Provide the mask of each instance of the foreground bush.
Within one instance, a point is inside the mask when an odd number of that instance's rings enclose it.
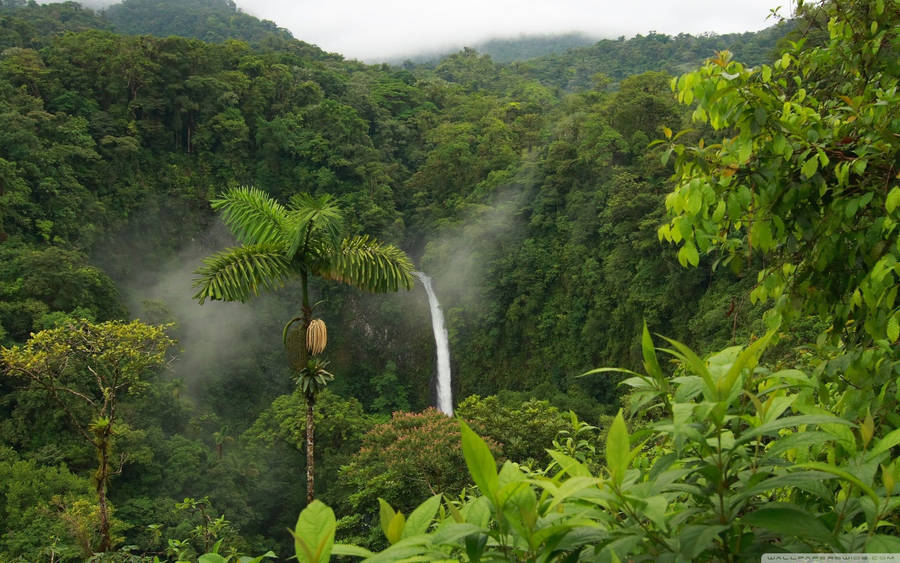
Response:
[[[614,420],[605,443],[606,464],[600,474],[593,474],[586,465],[562,453],[550,451],[558,470],[539,475],[506,461],[499,470],[489,447],[465,423],[461,423],[462,449],[469,472],[479,490],[462,503],[442,502],[436,494],[405,516],[381,500],[380,524],[390,546],[378,554],[357,546],[333,544],[335,521],[332,510],[317,501],[301,513],[295,532],[298,561],[328,561],[329,554],[359,556],[366,561],[427,560],[461,560],[554,561],[646,559],[660,561],[722,560],[743,562],[772,552],[900,552],[900,538],[891,534],[897,524],[900,499],[893,495],[900,472],[890,450],[900,443],[900,430],[885,431],[871,416],[860,422],[835,416],[829,390],[816,375],[793,369],[773,370],[758,360],[776,336],[771,332],[746,347],[730,347],[703,359],[679,342],[669,341],[671,348],[655,349],[646,328],[643,336],[644,374],[633,373],[624,383],[636,390],[637,410],[657,410],[656,421],[631,434],[621,411]],[[656,353],[662,351],[677,361],[675,376],[664,376]]]

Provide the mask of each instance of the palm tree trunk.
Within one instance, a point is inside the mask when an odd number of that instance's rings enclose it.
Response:
[[[314,415],[315,395],[307,395],[306,432],[307,478],[307,505],[311,504],[314,499]]]
[[[315,396],[311,394],[306,395],[307,406],[306,437],[307,469],[307,506],[314,501],[314,414]],[[309,303],[308,288],[308,275],[304,270],[301,274],[302,302],[302,322],[301,366],[306,367],[309,360],[309,352],[306,346],[306,337],[308,328],[312,319],[312,311]]]

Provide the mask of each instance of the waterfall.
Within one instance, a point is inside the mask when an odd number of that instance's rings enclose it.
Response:
[[[437,407],[440,411],[449,416],[453,414],[448,334],[444,324],[444,318],[437,298],[433,290],[431,278],[422,272],[412,272],[424,285],[427,295],[430,309],[437,354]]]

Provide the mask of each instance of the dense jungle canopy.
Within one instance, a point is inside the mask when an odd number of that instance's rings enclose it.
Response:
[[[107,561],[195,560],[205,552],[294,555],[294,540],[284,528],[335,530],[345,556],[384,551],[386,561],[407,557],[510,560],[739,560],[768,551],[897,551],[900,422],[898,185],[900,10],[897,0],[834,0],[801,6],[796,17],[758,33],[701,36],[656,34],[573,46],[496,44],[496,57],[468,48],[431,61],[369,66],[320,49],[239,11],[230,0],[129,0],[96,13],[72,2],[53,4],[3,0],[0,11],[0,560],[8,561]],[[333,202],[341,236],[397,248],[434,279],[449,331],[457,421],[433,410],[434,341],[423,288],[371,295],[345,284],[376,273],[309,261],[310,277],[275,276],[285,286],[244,303],[196,303],[191,283],[204,258],[241,242],[278,243],[284,265],[301,254],[273,232],[309,233],[321,218],[270,210],[300,209],[299,193]],[[328,326],[327,377],[311,397],[285,358],[282,329],[303,306]],[[222,198],[252,185],[267,202],[269,231],[222,214]],[[308,421],[315,421],[315,497],[303,527]],[[587,506],[605,509],[587,527],[563,519],[552,533],[539,527]],[[350,253],[327,228],[304,247],[335,241],[334,252]],[[403,289],[405,270],[382,289]],[[582,374],[606,365],[630,371]]]

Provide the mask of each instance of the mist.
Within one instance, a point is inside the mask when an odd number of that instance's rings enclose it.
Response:
[[[760,30],[777,22],[768,18],[771,9],[781,5],[781,15],[789,16],[792,2],[785,0],[752,0],[725,3],[708,0],[686,0],[679,2],[656,0],[636,0],[628,3],[588,0],[495,0],[489,1],[463,0],[451,3],[425,3],[408,0],[390,0],[378,2],[363,2],[359,0],[306,1],[284,0],[237,0],[236,4],[242,11],[286,28],[298,39],[315,44],[325,50],[370,63],[378,63],[405,57],[474,45],[490,39],[514,38],[523,35],[556,34],[576,32],[599,38],[629,37],[654,31],[675,35],[679,33],[728,33]]]
[[[435,292],[448,313],[448,317],[452,316],[452,308],[461,308],[473,311],[478,308],[489,306],[491,302],[485,288],[497,285],[495,281],[486,279],[490,274],[490,265],[498,260],[507,250],[510,245],[518,244],[524,229],[519,216],[523,203],[534,187],[535,175],[533,163],[524,163],[514,179],[496,187],[488,205],[473,206],[459,222],[441,229],[428,240],[422,262],[423,271],[434,279]]]
[[[279,323],[288,320],[288,311],[280,316],[273,310],[278,306],[278,296],[264,295],[244,303],[207,300],[202,306],[192,297],[197,291],[191,286],[195,270],[202,265],[203,258],[236,243],[219,221],[202,236],[190,241],[170,259],[160,263],[140,264],[141,251],[129,253],[134,259],[129,270],[133,273],[118,282],[123,299],[132,317],[151,324],[172,323],[170,334],[178,340],[176,357],[171,367],[172,376],[183,380],[186,391],[194,398],[201,398],[210,384],[223,385],[223,380],[234,379],[234,386],[256,381],[257,386],[271,380],[288,380],[284,375],[286,364],[282,361]],[[126,238],[118,246],[140,248],[140,243]],[[263,362],[261,358],[273,358]]]

